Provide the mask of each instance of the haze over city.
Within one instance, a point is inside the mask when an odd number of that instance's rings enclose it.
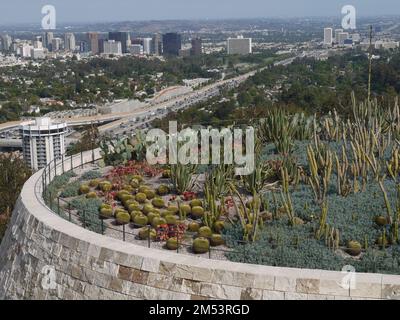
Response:
[[[236,0],[205,0],[201,1],[183,0],[150,0],[146,1],[132,0],[122,0],[106,1],[88,0],[84,1],[74,0],[67,1],[61,0],[33,0],[29,1],[23,0],[2,0],[0,4],[1,19],[0,24],[34,23],[41,20],[40,10],[43,5],[50,4],[56,6],[58,21],[62,23],[123,21],[144,20],[187,19],[211,19],[244,18],[288,17],[333,16],[338,16],[342,7],[349,4],[355,6],[360,16],[400,14],[400,4],[398,0],[384,0],[380,1],[370,0],[351,0],[346,1],[340,0],[323,1],[319,0],[250,0],[246,1]]]

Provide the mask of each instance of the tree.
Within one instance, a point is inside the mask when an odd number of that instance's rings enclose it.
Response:
[[[23,186],[26,181],[31,175],[31,171],[20,156],[14,153],[15,154],[1,154],[0,157],[0,240],[2,237],[5,229],[20,193]]]

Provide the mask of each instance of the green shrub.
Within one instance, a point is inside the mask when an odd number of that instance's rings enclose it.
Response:
[[[81,180],[85,181],[98,179],[102,177],[102,176],[99,170],[92,170],[85,173],[81,176]]]

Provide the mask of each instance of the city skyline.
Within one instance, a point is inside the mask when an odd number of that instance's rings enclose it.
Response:
[[[40,23],[42,18],[41,11],[42,6],[49,4],[54,5],[57,10],[57,23],[84,23],[130,21],[159,20],[182,20],[233,19],[306,17],[331,16],[340,16],[342,7],[347,4],[356,6],[358,16],[394,15],[400,13],[400,3],[396,0],[383,0],[378,3],[371,0],[355,0],[349,1],[335,0],[328,3],[315,0],[304,0],[300,1],[288,0],[250,0],[245,3],[238,1],[221,0],[217,2],[209,0],[195,3],[182,0],[172,0],[167,2],[160,0],[138,1],[116,0],[111,2],[88,0],[83,3],[76,0],[66,1],[56,0],[33,0],[29,2],[18,0],[11,1],[5,0],[0,5],[0,10],[2,14],[1,25],[32,23]]]

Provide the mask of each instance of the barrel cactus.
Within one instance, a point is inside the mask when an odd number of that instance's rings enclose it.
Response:
[[[209,238],[212,236],[212,232],[211,228],[207,227],[208,226],[204,226],[200,228],[198,232],[198,237]]]
[[[144,180],[142,176],[140,175],[134,175],[133,174],[132,179],[136,180],[140,183],[142,183]]]
[[[146,215],[153,211],[154,209],[153,205],[149,204],[145,204],[143,207],[142,212]]]
[[[379,226],[386,226],[388,223],[387,218],[384,216],[379,216],[375,217],[375,223]]]
[[[151,224],[154,228],[158,228],[161,225],[167,224],[166,220],[165,219],[160,217],[155,217],[157,218],[154,218]]]
[[[166,243],[166,245],[167,249],[172,250],[177,250],[178,248],[178,241],[176,237],[175,237],[168,239]]]
[[[145,202],[147,198],[146,194],[142,193],[138,193],[135,198],[137,202],[138,201],[139,203],[143,203]]]
[[[86,194],[90,192],[90,187],[88,185],[84,184],[80,186],[79,190],[80,194]]]
[[[157,193],[161,196],[167,195],[170,191],[169,187],[165,185],[160,185],[157,189]]]
[[[213,234],[210,239],[210,242],[211,246],[219,246],[224,244],[224,240],[221,234]]]
[[[171,170],[167,169],[163,171],[162,174],[162,178],[167,179],[171,178]]]
[[[140,205],[138,204],[130,204],[127,209],[130,213],[134,211],[141,211],[142,209]]]
[[[196,218],[202,218],[204,215],[204,209],[202,207],[198,206],[193,206],[195,207],[192,207],[191,211],[191,215]]]
[[[349,241],[347,247],[347,253],[351,255],[352,256],[356,256],[360,255],[362,248],[361,244],[359,242],[355,241]]]
[[[100,218],[107,219],[112,217],[113,215],[113,211],[111,207],[107,208],[109,207],[104,207],[100,209]]]
[[[148,190],[144,190],[146,191],[144,192],[147,198],[147,199],[152,200],[154,197],[155,199],[156,193],[155,191],[151,189],[146,189]]]
[[[171,205],[169,206],[168,206],[167,210],[173,214],[175,214],[179,213],[179,208],[177,206]]]
[[[151,212],[147,215],[148,221],[151,225],[152,223],[155,218],[159,218],[161,216],[155,213]]]
[[[149,236],[152,241],[156,240],[157,234],[155,230],[147,227],[143,228],[141,228],[138,233],[139,238],[142,240],[148,240],[149,238]]]
[[[182,204],[180,207],[181,212],[186,215],[190,214],[192,210],[191,206],[186,204]]]
[[[97,196],[96,192],[90,192],[86,194],[86,198],[89,199],[96,199],[97,197]]]
[[[223,232],[222,231],[225,227],[225,222],[220,220],[215,222],[213,227],[215,232],[219,233]]]
[[[95,180],[91,180],[89,183],[89,186],[93,188],[97,188],[99,186],[100,180],[98,179],[93,179]]]
[[[163,199],[159,198],[154,198],[152,201],[152,205],[157,208],[164,208],[165,206],[165,201]]]
[[[188,229],[191,232],[198,232],[200,228],[200,224],[196,222],[191,222],[190,224],[189,222]]]
[[[190,204],[192,208],[195,207],[202,207],[203,205],[202,201],[199,199],[195,199],[191,201]]]
[[[130,214],[129,213],[125,211],[126,212],[120,212],[117,214],[116,215],[116,219],[117,223],[121,225],[128,224],[130,222],[131,218]]]
[[[142,215],[142,212],[140,211],[132,211],[131,213],[130,211],[131,221],[134,222],[135,217],[139,215]]]
[[[142,226],[144,226],[148,224],[148,219],[145,215],[141,214],[138,215],[134,217],[134,221],[135,225]]]
[[[165,220],[168,225],[176,225],[178,220],[176,216],[170,215],[169,215],[165,217]]]
[[[193,243],[192,248],[194,253],[200,254],[207,253],[210,249],[210,244],[208,239],[201,237],[197,238],[193,241]]]
[[[130,186],[135,189],[139,188],[140,184],[140,182],[138,180],[134,179],[133,178],[130,182]]]
[[[101,182],[99,185],[100,189],[104,192],[108,192],[112,190],[112,184],[110,182],[106,181],[105,182]]]

